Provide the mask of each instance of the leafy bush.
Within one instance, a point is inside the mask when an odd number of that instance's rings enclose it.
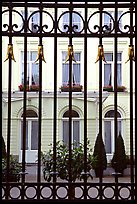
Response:
[[[9,172],[9,180],[10,182],[19,181],[20,177],[20,174],[19,173],[21,172],[22,168],[21,164],[16,160],[18,159],[15,159],[13,155],[10,155]],[[7,158],[2,158],[2,181],[6,182],[4,181],[6,181],[7,167]]]
[[[59,141],[56,144],[56,172],[58,172],[58,177],[62,179],[69,180],[69,150],[67,145],[63,144]],[[78,146],[75,146],[74,144],[72,151],[71,166],[71,170],[72,180],[73,182],[81,178],[81,173],[83,172],[84,168],[84,145],[80,143]],[[45,180],[50,181],[53,175],[53,148],[51,143],[50,146],[51,147],[46,153],[42,152],[41,157],[43,165],[44,165],[43,172]],[[87,173],[92,167],[92,163],[95,158],[94,158],[92,154],[92,150],[90,147],[89,141],[88,140],[87,155]]]

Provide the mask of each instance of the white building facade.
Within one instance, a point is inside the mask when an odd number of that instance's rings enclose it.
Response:
[[[57,141],[61,139],[64,143],[68,143],[69,133],[69,91],[61,91],[61,86],[68,86],[69,82],[69,61],[66,62],[68,51],[69,40],[68,37],[57,37],[57,51],[56,56],[54,51],[55,45],[55,41],[52,33],[42,38],[43,51],[44,57],[42,64],[42,96],[41,139],[41,150],[44,151],[48,149],[48,145],[53,142],[54,126],[54,82],[55,62],[57,69],[57,89],[56,130],[56,135]],[[24,44],[25,38],[21,35],[12,37],[13,50],[15,61],[12,59],[11,94],[11,130],[10,149],[11,153],[17,156],[20,162],[22,161],[22,145],[23,123],[23,106],[24,92],[20,90],[19,86],[24,84]],[[106,37],[102,39],[104,51],[105,61],[102,60],[102,135],[106,150],[108,162],[109,163],[114,152],[115,147],[114,130],[115,126],[114,119],[114,102],[115,98],[114,91],[115,51],[114,52],[115,42],[114,37]],[[117,108],[118,132],[121,132],[124,142],[127,154],[130,155],[130,60],[126,63],[128,59],[128,51],[130,39],[126,37],[119,37],[117,41],[117,87],[125,86],[124,91],[117,91]],[[90,141],[93,148],[99,129],[99,61],[96,62],[98,52],[99,38],[91,35],[87,37],[87,97],[87,137]],[[72,141],[83,142],[84,138],[84,99],[85,87],[84,76],[85,72],[84,37],[74,37],[72,39],[74,58],[72,62],[72,80],[75,86],[82,86],[81,91],[72,92]],[[26,106],[26,163],[35,163],[37,159],[38,149],[38,131],[39,99],[39,90],[34,91],[27,91]],[[7,140],[8,108],[8,94],[9,60],[3,61],[6,59],[7,49],[9,42],[7,37],[3,35],[2,42],[2,105],[2,134],[6,142]],[[39,86],[39,61],[36,61],[38,52],[39,38],[34,35],[34,37],[27,35],[27,87]],[[83,8],[74,8],[71,22],[78,26],[79,32],[83,27],[83,21],[85,14]],[[50,32],[52,28],[52,19],[55,14],[53,8],[44,8],[43,17],[43,24],[49,24],[45,30]],[[58,24],[64,33],[67,29],[65,26],[69,21],[67,9],[60,8],[58,14]],[[38,28],[35,24],[39,25],[39,16],[37,12],[31,16],[35,8],[28,8],[28,16],[30,16],[29,24],[35,33]],[[98,15],[92,18],[89,17],[98,9],[93,8],[89,8],[87,13],[89,29],[93,29],[93,25],[98,23]],[[113,27],[113,22],[107,13],[102,13],[102,20],[103,24],[111,28]],[[135,136],[134,126],[135,116],[135,105],[134,101],[135,93],[135,77],[133,77],[133,140]],[[12,19],[15,24],[22,26],[21,18],[18,14],[13,12]],[[124,24],[129,22],[129,12],[120,21],[121,30]],[[120,8],[117,15],[120,16],[129,9]],[[114,8],[104,10],[114,17]],[[9,17],[6,11],[4,14],[3,23],[7,22]],[[104,91],[106,86],[113,87],[113,91]],[[14,8],[16,9],[24,16],[22,8]],[[135,76],[135,64],[133,60],[133,76]]]

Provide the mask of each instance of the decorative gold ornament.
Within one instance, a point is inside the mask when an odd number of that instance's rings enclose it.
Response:
[[[126,62],[124,63],[126,63],[130,60],[131,60],[135,61],[134,50],[134,46],[133,45],[129,45],[128,50],[128,58]]]
[[[8,60],[9,59],[11,59],[15,61],[16,63],[15,57],[14,59],[13,48],[13,44],[9,43],[11,44],[8,44],[7,52],[6,56],[6,60],[5,58],[4,62]]]
[[[75,62],[77,63],[74,57],[73,46],[74,45],[68,45],[68,52],[67,57],[65,63],[68,61],[69,61],[71,55],[71,59]]]
[[[103,45],[99,45],[98,48],[98,53],[97,58],[95,62],[96,63],[101,59],[105,62],[107,63],[105,59],[104,52]]]
[[[36,59],[34,63],[35,63],[40,59],[41,59],[46,63],[43,52],[43,45],[38,45],[38,53]]]

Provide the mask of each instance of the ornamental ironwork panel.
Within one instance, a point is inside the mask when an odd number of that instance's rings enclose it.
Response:
[[[134,164],[133,163],[134,158],[133,129],[133,79],[133,70],[135,58],[134,48],[135,38],[135,2],[124,2],[120,1],[116,2],[97,1],[65,2],[61,1],[49,2],[45,1],[33,2],[11,2],[2,1],[2,35],[4,44],[1,49],[7,49],[7,53],[2,63],[8,63],[8,86],[6,94],[7,106],[7,132],[6,143],[7,149],[6,172],[5,181],[2,182],[2,201],[33,200],[37,200],[46,202],[59,200],[61,203],[68,200],[88,202],[97,201],[119,201],[135,200]],[[113,182],[109,180],[105,180],[101,174],[94,183],[88,170],[87,157],[87,147],[88,143],[87,132],[88,87],[87,82],[88,77],[87,60],[88,52],[94,52],[88,49],[88,39],[98,38],[97,46],[98,50],[94,63],[98,64],[98,88],[99,133],[102,138],[102,107],[103,95],[102,78],[103,74],[102,70],[103,62],[107,63],[104,53],[104,39],[108,39],[112,38],[114,43],[114,63],[115,67],[114,74],[114,85],[113,89],[114,101],[114,122],[115,130],[114,132],[116,140],[118,130],[117,117],[118,101],[117,80],[118,66],[117,68],[118,39],[128,39],[129,43],[129,47],[127,51],[127,58],[125,62],[129,62],[130,69],[130,73],[128,78],[129,82],[129,104],[130,130],[129,137],[131,166],[130,164],[130,177],[128,181],[120,181],[119,172],[114,172]],[[32,85],[32,89],[36,88],[38,103],[38,157],[36,165],[37,170],[36,181],[28,182],[26,178],[28,176],[26,170],[26,132],[27,128],[26,117],[27,103],[29,91],[28,89],[29,85],[27,79],[27,62],[28,38],[37,39],[38,43],[37,56],[33,63],[38,64],[39,74],[39,81],[38,88]],[[65,63],[68,63],[69,68],[67,89],[68,95],[68,107],[69,111],[68,120],[68,128],[69,132],[68,145],[68,181],[62,181],[58,180],[58,173],[56,170],[57,149],[56,145],[57,141],[57,115],[58,97],[57,82],[58,68],[57,64],[58,58],[58,39],[63,39],[67,39],[68,45],[67,55]],[[47,57],[44,52],[43,40],[52,37],[54,44],[53,54],[50,60],[54,59],[53,85],[54,89],[52,95],[53,99],[53,171],[51,175],[53,179],[49,182],[41,179],[42,174],[41,157],[42,114],[44,93],[42,89],[42,74],[43,62],[47,64]],[[16,182],[10,182],[10,174],[11,134],[12,125],[11,120],[13,92],[12,91],[12,70],[15,68],[12,63],[17,63],[19,60],[15,53],[16,46],[13,41],[15,37],[22,38],[23,42],[24,56],[24,75],[22,93],[23,102],[22,105],[23,114],[22,118],[23,122],[22,136],[23,134],[22,145],[22,160],[21,165],[20,180]],[[84,118],[84,156],[83,161],[84,165],[80,180],[73,183],[72,168],[72,137],[73,89],[75,86],[74,79],[72,76],[72,63],[78,63],[75,57],[75,50],[74,39],[83,40],[83,51],[84,55],[83,59],[84,73],[83,77],[84,81],[83,86],[79,84],[80,90],[83,94]],[[104,17],[110,20],[105,23]],[[78,21],[73,21],[75,17]]]

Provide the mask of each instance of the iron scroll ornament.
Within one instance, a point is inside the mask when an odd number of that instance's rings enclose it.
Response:
[[[27,26],[29,31],[32,33],[34,32],[33,29],[36,30],[35,33],[51,33],[53,31],[54,27],[54,20],[52,16],[49,12],[42,10],[43,16],[43,18],[45,14],[45,16],[46,22],[49,24],[44,24],[40,25],[41,22],[40,21],[36,24],[34,24],[31,28],[30,26],[30,22],[32,18],[33,18],[35,14],[39,13],[39,21],[40,19],[40,10],[36,10],[38,11],[34,11],[33,14],[32,12],[27,21]]]
[[[68,33],[66,34],[71,33],[82,33],[82,32],[84,29],[84,20],[80,13],[75,11],[65,11],[67,12],[63,12],[58,19],[58,30],[62,33]],[[79,17],[79,22],[81,22],[79,26],[76,24],[73,23],[75,22],[70,22],[68,19],[68,23],[66,25],[65,23],[62,29],[62,20],[65,15],[69,14],[68,15],[69,19],[70,17],[71,13],[72,15],[72,20],[75,14],[77,17],[78,19]],[[61,21],[61,25],[60,27],[60,23]],[[72,23],[72,27],[71,25]]]
[[[104,14],[108,15],[110,21],[110,25],[105,25],[104,21],[102,25],[100,25],[99,21],[98,24],[94,25],[94,17],[96,20],[96,15],[101,15],[100,11],[95,11],[97,12],[91,13],[93,14],[89,16],[87,23],[88,32],[92,34],[101,34],[99,33],[106,34],[110,34],[115,32],[115,31],[119,33],[123,33],[127,34],[131,32],[134,34],[135,34],[135,25],[130,25],[130,21],[128,26],[128,24],[123,24],[124,20],[124,17],[128,14],[130,14],[130,11],[123,12],[119,17],[118,16],[117,22],[114,18],[110,13],[106,11],[102,11],[102,14]],[[133,11],[133,14],[135,14],[135,11]],[[120,20],[122,22],[122,26],[120,22]],[[127,23],[127,21],[125,22]]]
[[[4,30],[1,31],[6,32],[18,33],[22,32],[24,30],[25,22],[25,21],[22,14],[18,11],[13,9],[12,8],[11,12],[14,13],[18,15],[18,21],[20,19],[22,22],[17,25],[17,23],[12,24],[11,26],[5,23],[4,25],[3,23],[3,28],[6,30],[2,31]],[[11,10],[7,9],[3,11],[2,14],[3,16],[4,14],[5,12],[8,16],[10,11]]]

